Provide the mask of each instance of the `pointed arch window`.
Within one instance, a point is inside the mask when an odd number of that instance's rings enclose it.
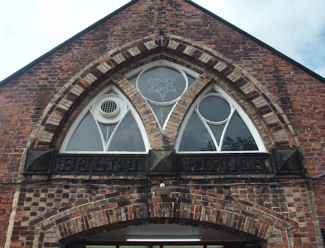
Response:
[[[265,147],[256,129],[248,117],[236,102],[219,87],[214,85],[207,88],[197,99],[190,108],[181,126],[176,140],[175,149],[177,153],[215,153],[244,152],[266,152]],[[112,86],[100,94],[84,109],[70,129],[64,140],[60,152],[66,153],[145,153],[149,151],[149,143],[142,123],[134,108],[118,89]],[[126,76],[137,88],[152,109],[162,133],[170,115],[177,102],[199,74],[181,66],[168,61],[160,60],[138,68]]]
[[[236,102],[230,97],[218,86],[214,85],[205,90],[194,103],[190,109],[180,129],[176,144],[176,151],[180,153],[194,153],[198,152],[202,153],[213,153],[217,152],[221,153],[238,152],[265,152],[265,148],[261,139],[256,129],[248,117]]]
[[[133,83],[148,103],[152,110],[156,118],[158,124],[162,132],[163,133],[169,117],[176,103],[187,89],[199,75],[199,74],[187,68],[169,61],[164,60],[160,60],[140,67],[127,75],[126,76],[131,83]]]
[[[150,174],[156,175],[172,173],[180,173],[186,175],[193,175],[198,173],[203,175],[210,174],[273,173],[271,161],[273,154],[267,152],[261,137],[252,122],[240,106],[224,91],[216,83],[205,88],[186,111],[184,121],[177,127],[171,122],[173,130],[177,135],[173,150],[169,146],[165,146],[164,150],[152,150],[149,154],[150,144],[144,126],[137,112],[127,98],[113,85],[109,86],[99,94],[83,109],[66,134],[59,151],[29,151],[24,170],[26,174],[40,173],[71,174],[137,175]],[[124,75],[137,89],[151,109],[163,135],[170,116],[178,102],[193,82],[201,75],[183,66],[168,61],[160,60],[142,66]],[[54,161],[39,169],[40,161],[48,158]]]
[[[256,129],[248,117],[236,102],[230,97],[220,88],[215,85],[210,87],[203,92],[194,103],[190,109],[180,129],[175,146],[175,150],[180,153],[190,153],[195,152],[204,153],[217,152],[221,153],[236,152],[264,152],[266,151],[262,141]],[[172,112],[174,107],[183,94],[199,75],[199,74],[187,68],[169,61],[164,60],[160,60],[140,67],[127,75],[128,80],[133,83],[150,106],[155,116],[162,133],[163,133],[169,117]]]
[[[63,142],[60,152],[63,153],[147,153],[149,149],[149,143],[144,128],[140,119],[133,107],[125,97],[120,92],[117,88],[111,86],[106,89],[100,94],[92,100],[86,108],[82,112],[71,127]]]

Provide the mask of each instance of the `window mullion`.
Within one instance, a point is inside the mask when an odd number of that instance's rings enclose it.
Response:
[[[112,133],[108,140],[107,144],[105,146],[105,150],[103,151],[108,151],[109,145],[110,147],[111,142],[117,131],[120,125],[129,112],[130,110],[128,109],[125,113],[123,117],[120,119]]]
[[[208,124],[205,120],[197,110],[195,107],[195,112],[196,112],[199,118],[203,123],[209,134],[214,144],[216,149],[219,153],[220,150],[220,147],[218,145],[217,140],[216,140],[214,135]]]
[[[106,143],[104,137],[102,133],[102,131],[98,123],[98,121],[95,117],[92,110],[91,109],[90,107],[89,111],[91,114],[96,124],[101,140],[103,149],[104,152],[105,150]]]
[[[222,134],[220,140],[220,151],[222,151],[222,149],[224,137],[230,122],[236,110],[232,107],[234,106],[232,106],[231,112],[224,128],[222,132]]]

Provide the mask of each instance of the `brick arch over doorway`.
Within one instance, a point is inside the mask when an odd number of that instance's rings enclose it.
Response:
[[[290,147],[299,146],[299,142],[290,124],[288,119],[281,108],[275,101],[270,94],[255,78],[218,52],[196,42],[177,36],[170,34],[153,34],[142,39],[114,49],[100,57],[80,71],[64,85],[47,106],[41,118],[32,133],[29,139],[30,146],[36,148],[48,148],[52,146],[56,133],[66,116],[73,107],[78,98],[91,90],[93,86],[98,84],[106,79],[108,74],[112,72],[119,66],[134,61],[142,54],[149,54],[157,49],[162,48],[171,52],[181,54],[203,65],[214,72],[217,77],[227,81],[230,86],[236,91],[244,96],[245,101],[249,102],[254,108],[257,114],[267,128],[267,135],[270,137],[273,148]],[[126,79],[117,78],[114,82],[132,102],[136,101],[141,102],[137,94]],[[175,138],[175,131],[173,127],[178,127],[184,116],[181,115],[177,118],[171,118],[166,128],[166,137],[173,142]],[[199,91],[214,79],[206,74],[202,75],[196,83]],[[151,148],[158,148],[162,146],[162,143],[157,142],[158,125],[151,134],[149,131],[149,140],[151,144],[156,144]],[[152,128],[152,124],[154,120],[153,114],[144,125],[147,131]],[[174,112],[175,113],[180,112],[185,113],[184,111],[180,111],[183,107],[184,102],[180,101]],[[191,98],[195,98],[197,92],[189,92]],[[142,102],[142,106],[146,106],[145,102]],[[186,103],[189,107],[190,100]]]
[[[96,231],[103,229],[112,229],[131,224],[156,223],[182,223],[212,227],[216,229],[243,236],[255,237],[258,240],[266,241],[267,247],[274,247],[274,245],[278,245],[282,247],[293,247],[294,244],[299,245],[301,241],[298,234],[296,236],[295,232],[298,228],[298,223],[288,218],[262,206],[237,199],[226,200],[225,195],[219,194],[212,194],[202,190],[199,194],[185,194],[174,188],[170,198],[163,198],[157,197],[154,193],[152,198],[148,197],[146,201],[124,201],[124,206],[120,206],[121,196],[113,193],[94,197],[86,201],[77,201],[66,206],[64,211],[57,213],[47,213],[30,223],[35,229],[35,235],[33,243],[33,247],[54,247],[58,246],[64,242],[75,241],[79,234]],[[140,195],[134,194],[134,189],[128,192],[124,192],[123,197],[127,198],[127,193],[132,194],[136,198],[141,198]]]

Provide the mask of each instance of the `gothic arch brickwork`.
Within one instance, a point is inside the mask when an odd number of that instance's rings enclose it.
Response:
[[[160,180],[129,179],[129,180],[104,179],[98,176],[66,178],[61,176],[53,177],[51,181],[43,180],[33,181],[33,185],[26,181],[21,187],[11,240],[12,247],[54,247],[63,239],[69,240],[78,238],[76,234],[95,231],[99,228],[119,228],[115,224],[130,224],[145,221],[149,222],[158,219],[162,221],[167,219],[172,222],[187,220],[187,224],[209,223],[218,228],[231,232],[236,235],[249,234],[258,239],[266,240],[269,247],[317,247],[311,206],[308,200],[308,190],[303,179],[280,180],[272,179],[264,179],[241,182],[233,179],[197,180],[164,180],[167,186],[167,191],[161,192],[159,186]]]
[[[103,187],[93,197],[67,202],[55,210],[48,210],[38,216],[30,216],[29,220],[22,223],[19,234],[13,236],[19,240],[21,246],[32,244],[32,247],[56,247],[63,240],[71,240],[77,234],[105,228],[113,229],[124,225],[155,221],[166,222],[170,221],[174,223],[180,222],[208,224],[236,234],[247,234],[267,242],[268,247],[297,247],[304,242],[300,235],[303,230],[303,222],[294,216],[294,212],[288,215],[283,215],[267,207],[229,194],[226,187],[218,191],[213,187],[204,188],[188,187],[172,187],[169,196],[160,197],[155,186],[133,188],[124,186],[120,188]],[[236,191],[243,187],[233,186],[232,190]],[[31,232],[35,234],[34,239],[29,241]],[[48,198],[47,202],[55,202],[55,196],[53,200]]]
[[[140,41],[128,44],[127,46],[114,49],[96,60],[87,66],[83,71],[78,73],[68,82],[64,86],[47,107],[42,117],[41,125],[37,127],[34,131],[30,141],[37,148],[48,148],[53,140],[57,127],[59,127],[65,115],[73,105],[75,100],[99,81],[102,81],[111,70],[121,64],[126,63],[133,58],[143,53],[147,53],[161,47],[179,53],[184,54],[214,70],[220,78],[230,81],[233,88],[245,96],[245,99],[250,102],[255,108],[257,112],[268,128],[268,133],[272,138],[273,146],[279,148],[297,146],[298,141],[288,120],[281,108],[276,103],[266,89],[262,87],[253,77],[232,63],[218,52],[192,41],[186,40],[170,34],[161,35],[157,34],[145,38]],[[204,86],[211,81],[211,76],[203,76],[194,83],[198,88],[189,89],[177,106],[166,128],[166,136],[171,140],[175,139],[179,125],[183,118],[185,106],[188,106]],[[143,117],[145,127],[148,132],[152,148],[161,148],[162,142],[157,131],[159,129],[152,130],[155,125],[153,116],[149,116],[149,119]],[[135,88],[133,87],[123,79],[115,80],[115,84],[120,87],[133,104],[141,101]],[[148,106],[143,102],[141,108],[136,109],[141,112],[148,112]],[[176,115],[180,112],[180,116]]]
[[[53,247],[62,239],[75,238],[78,233],[89,232],[105,227],[114,228],[121,224],[149,222],[156,221],[184,222],[191,224],[211,225],[238,234],[246,233],[266,241],[268,247],[323,247],[320,227],[325,229],[324,192],[324,130],[325,111],[320,107],[324,101],[324,79],[242,31],[208,12],[196,7],[192,1],[182,0],[135,0],[58,47],[0,83],[0,234],[0,246],[7,248]],[[102,89],[110,83],[114,84],[130,99],[143,121],[152,149],[160,149],[166,140],[172,145],[188,108],[202,90],[210,84],[217,84],[239,104],[251,118],[265,142],[268,149],[294,147],[301,149],[310,176],[306,178],[290,176],[285,178],[280,175],[262,176],[246,175],[242,177],[218,175],[214,176],[155,177],[127,176],[122,179],[115,176],[71,175],[25,175],[21,173],[25,162],[26,151],[30,148],[47,150],[60,147],[60,139],[82,107]],[[123,77],[125,73],[161,55],[201,73],[201,76],[194,82],[176,106],[167,126],[163,138],[147,104],[130,82]],[[167,186],[168,195],[160,195],[157,189],[162,179]]]

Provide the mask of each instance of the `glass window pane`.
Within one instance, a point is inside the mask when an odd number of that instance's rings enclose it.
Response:
[[[246,125],[236,111],[231,119],[224,138],[222,146],[222,151],[241,151],[258,150],[257,146],[253,137],[248,129]]]
[[[160,102],[167,102],[172,101],[178,98],[183,92],[186,86],[185,80],[183,76],[180,72],[170,68],[166,67],[155,67],[144,72],[139,78],[138,84],[138,88],[143,95],[147,98],[153,101]]]
[[[189,74],[186,74],[188,79],[188,87],[195,81],[195,77],[194,79],[193,77],[188,75]]]
[[[105,143],[107,143],[112,133],[117,125],[118,124],[105,124],[99,123],[100,128],[104,138]]]
[[[158,248],[161,246],[155,245],[120,245],[120,248]]]
[[[119,126],[117,131],[112,138],[112,141],[110,145],[108,150],[111,151],[145,151],[144,143],[140,131],[136,122],[131,113],[129,112],[125,118],[122,121]]]
[[[151,104],[150,105],[153,111],[156,116],[161,127],[163,127],[165,121],[167,117],[174,105],[174,104],[166,106],[158,106]]]
[[[117,95],[115,91],[111,90],[109,90],[104,94]]]
[[[225,124],[219,125],[215,125],[209,124],[209,126],[214,135],[215,138],[218,144],[220,144],[220,140],[223,130],[225,126]]]
[[[217,96],[208,96],[201,101],[199,105],[199,111],[202,116],[208,120],[215,122],[223,121],[224,120],[229,116],[230,112],[230,105],[223,99]]]
[[[162,247],[167,248],[203,248],[203,245],[165,245]]]
[[[97,126],[93,117],[91,113],[89,111],[87,114],[79,124],[77,128],[71,138],[67,147],[67,151],[101,151],[104,149],[103,148],[99,132]]]
[[[86,245],[86,248],[116,248],[116,246],[114,245]]]
[[[133,76],[133,77],[128,79],[135,87],[136,85],[136,80],[138,75],[137,75]]]
[[[188,122],[183,134],[180,145],[179,150],[182,151],[215,151],[216,149],[212,140],[207,130],[202,122],[199,118],[195,111]]]

